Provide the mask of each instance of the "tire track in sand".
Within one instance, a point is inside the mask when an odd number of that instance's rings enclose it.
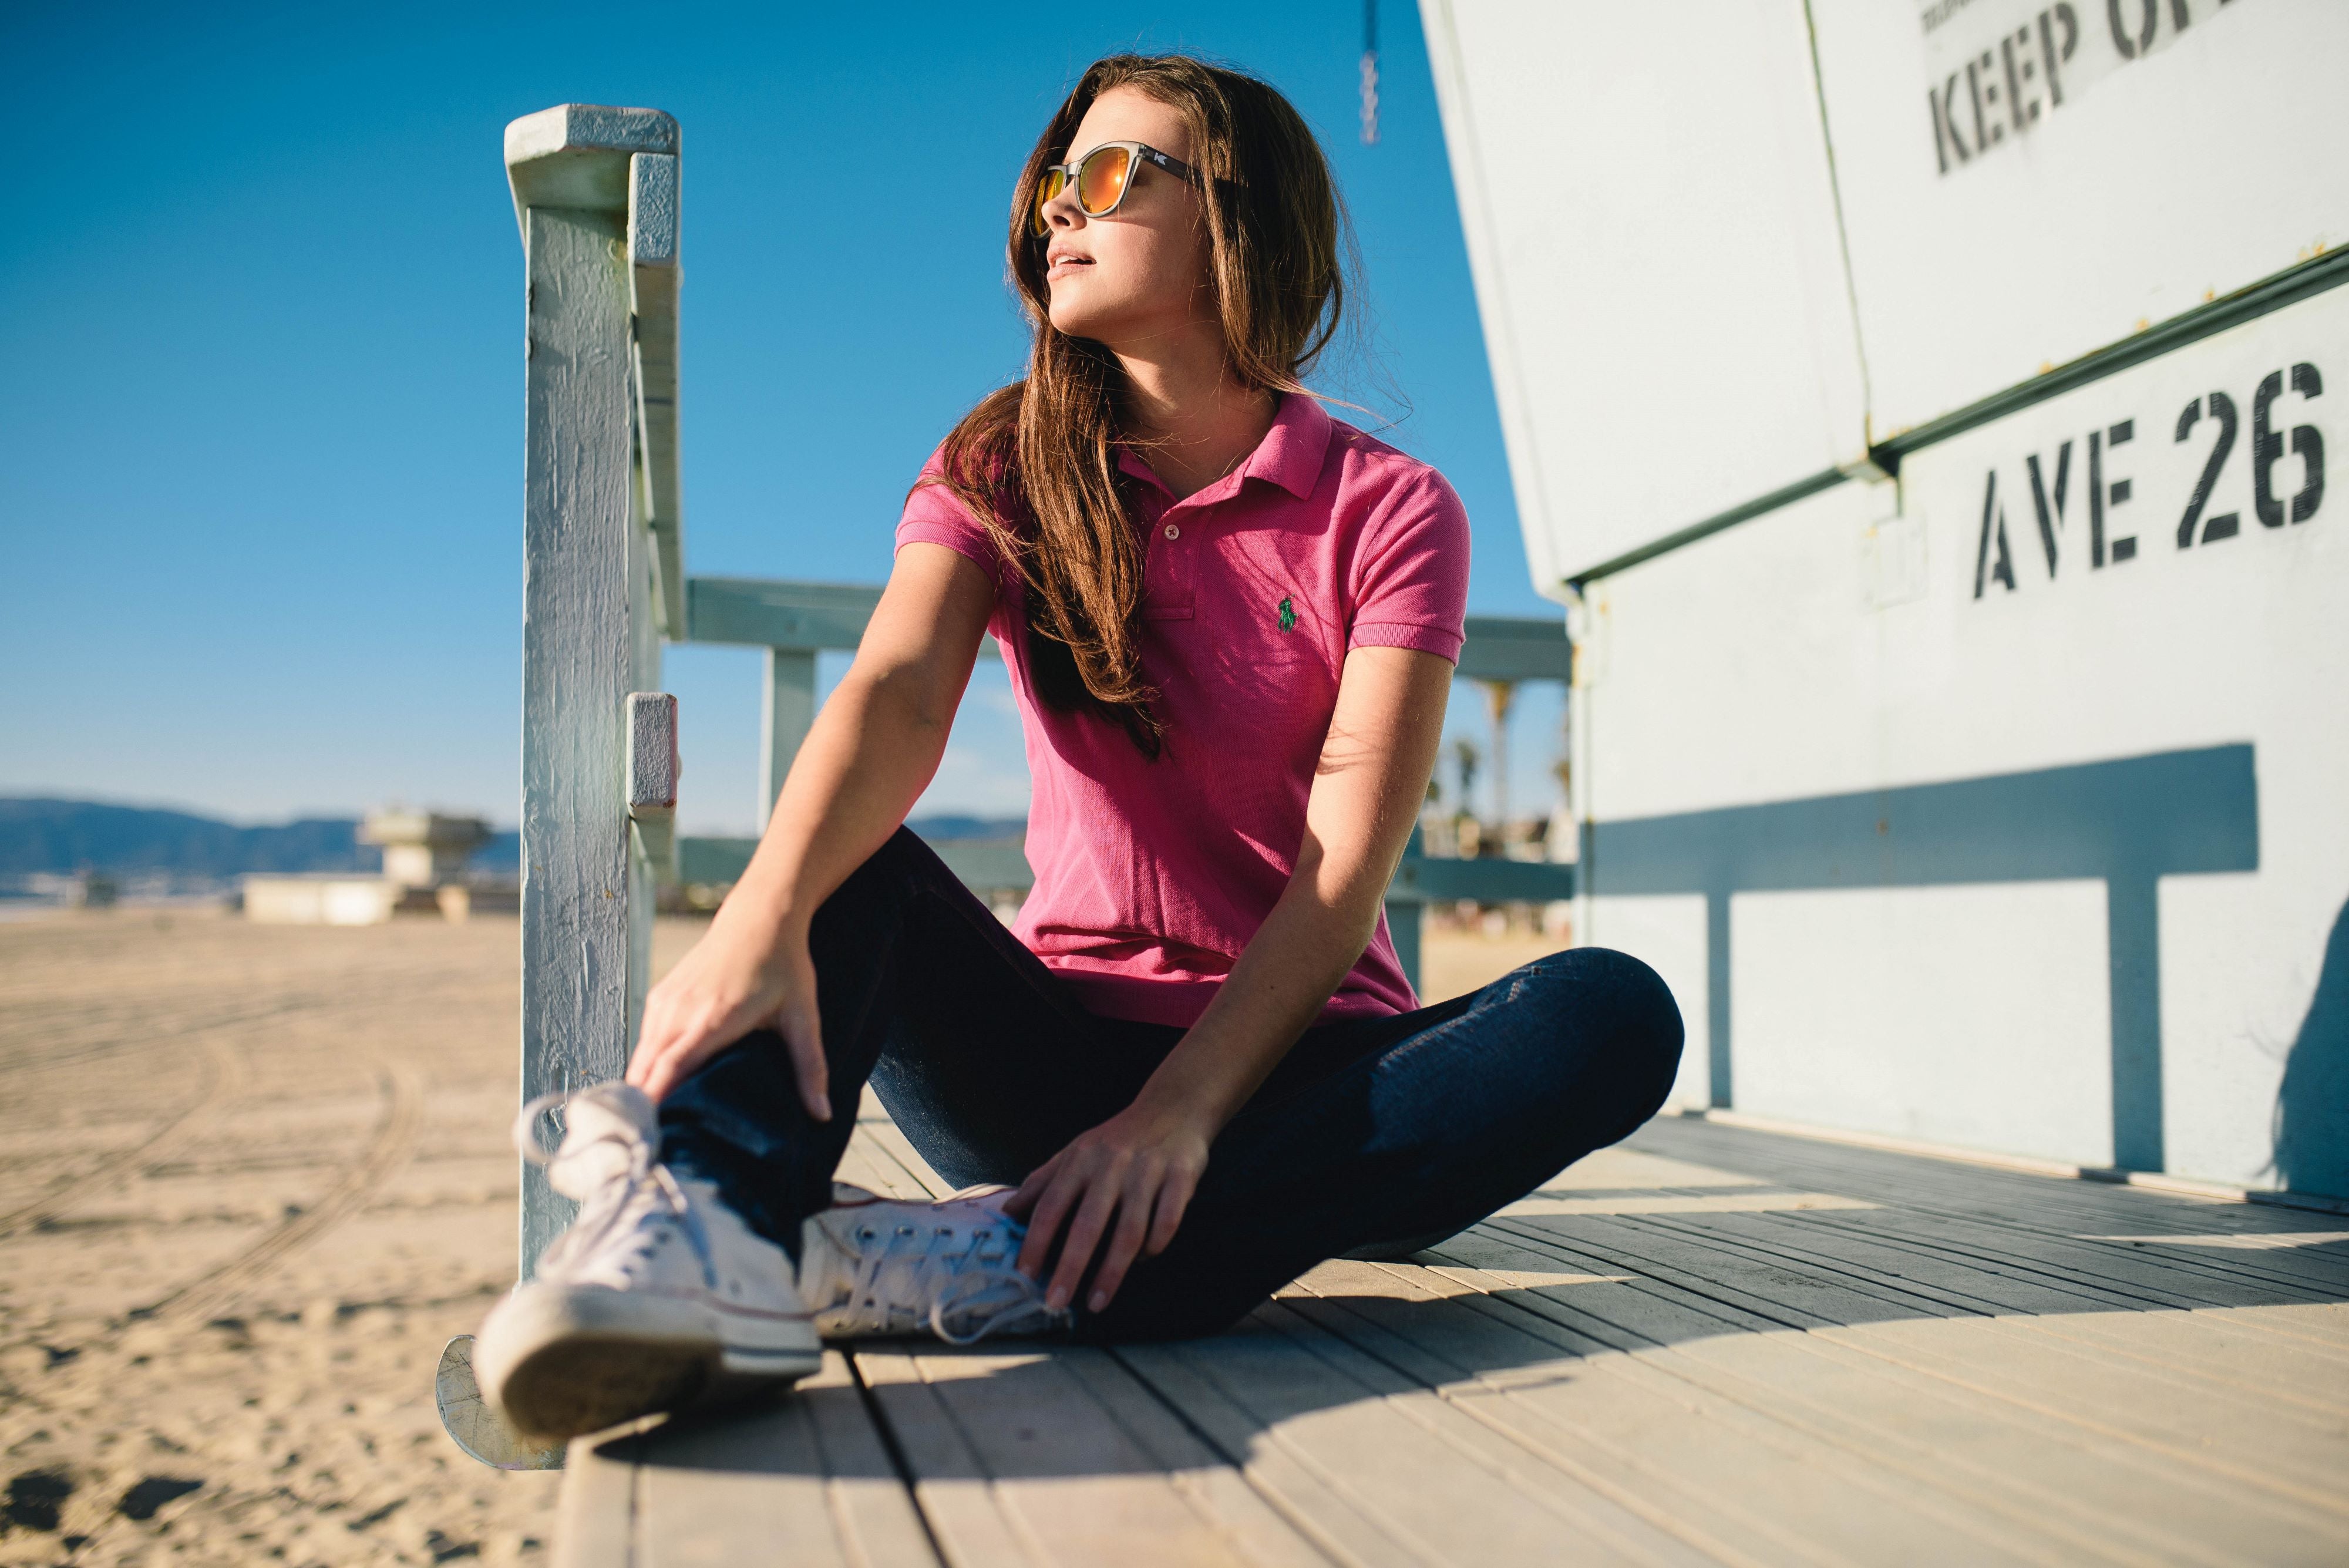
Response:
[[[284,1222],[247,1248],[147,1306],[135,1309],[129,1316],[135,1321],[161,1321],[172,1324],[203,1323],[215,1318],[287,1255],[359,1210],[415,1153],[424,1127],[424,1086],[420,1074],[405,1063],[378,1068],[376,1086],[383,1107],[367,1149],[321,1199]]]
[[[193,1101],[177,1115],[166,1117],[154,1130],[130,1145],[105,1156],[85,1170],[61,1179],[35,1199],[0,1215],[0,1241],[36,1228],[75,1203],[109,1188],[136,1167],[178,1151],[188,1144],[213,1114],[233,1100],[242,1090],[247,1077],[245,1059],[232,1040],[215,1037],[205,1040],[203,1085]]]

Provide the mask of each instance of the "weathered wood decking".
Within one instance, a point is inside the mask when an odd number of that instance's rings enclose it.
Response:
[[[1634,1563],[2333,1563],[2349,1554],[2349,1218],[2032,1176],[1682,1119],[1663,1119],[1413,1264],[1331,1263],[1313,1271],[1235,1333],[1209,1342],[1110,1350],[1000,1345],[961,1353],[915,1341],[832,1355],[823,1375],[764,1410],[577,1441],[565,1480],[557,1562],[579,1565],[761,1563],[863,1565]],[[871,1103],[843,1177],[902,1194],[937,1189],[936,1178]]]

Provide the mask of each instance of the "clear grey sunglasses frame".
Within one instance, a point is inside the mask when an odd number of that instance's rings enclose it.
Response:
[[[1137,162],[1148,162],[1204,191],[1206,183],[1195,168],[1147,144],[1131,140],[1102,142],[1070,162],[1047,166],[1038,172],[1036,189],[1040,193],[1048,179],[1056,172],[1064,176],[1061,192],[1079,190],[1078,171],[1085,161],[1104,151],[1120,150],[1129,154],[1129,168],[1116,197],[1099,213],[1084,207],[1081,194],[1072,198],[1088,217],[1103,217],[1114,213],[1133,188],[1133,165]],[[1057,199],[1059,192],[1050,198],[1040,197],[1030,202],[1030,237],[1044,238],[1050,230],[1042,213],[1048,201]]]

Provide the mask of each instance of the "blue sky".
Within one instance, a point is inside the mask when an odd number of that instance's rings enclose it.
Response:
[[[969,402],[1019,370],[1025,336],[1001,281],[1000,229],[1010,183],[1041,121],[1090,58],[1120,47],[1203,51],[1268,76],[1320,130],[1352,210],[1365,263],[1365,352],[1319,379],[1396,424],[1385,436],[1442,468],[1465,498],[1476,531],[1472,608],[1554,615],[1528,587],[1479,327],[1414,6],[1382,0],[1382,142],[1356,139],[1360,6],[1354,0],[1054,6],[139,6],[11,7],[0,21],[0,77],[16,124],[43,130],[12,161],[14,222],[0,227],[0,502],[8,566],[0,575],[0,789],[185,805],[244,821],[353,812],[394,798],[515,818],[520,652],[522,260],[499,155],[507,120],[562,100],[660,106],[685,129],[684,444],[688,560],[695,572],[879,582],[899,501],[924,456]],[[758,659],[748,649],[671,649],[666,682],[682,701],[688,831],[748,831],[755,819]],[[998,666],[983,665],[926,809],[1019,813],[1026,792],[1015,717]],[[1515,732],[1516,803],[1546,800],[1558,710],[1551,691],[1527,691]],[[1459,689],[1451,727],[1481,738],[1482,703]]]

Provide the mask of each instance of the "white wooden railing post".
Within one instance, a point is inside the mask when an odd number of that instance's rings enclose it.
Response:
[[[504,148],[527,263],[524,710],[523,742],[522,1096],[571,1089],[618,1076],[633,1040],[648,968],[654,870],[630,825],[629,696],[658,686],[661,637],[682,637],[683,581],[676,472],[677,122],[658,110],[561,106],[512,123]],[[523,1276],[571,1213],[535,1168],[523,1166],[520,1248]]]
[[[812,649],[770,648],[767,651],[762,722],[761,817],[761,828],[786,778],[791,763],[812,724],[816,705],[816,652]]]

